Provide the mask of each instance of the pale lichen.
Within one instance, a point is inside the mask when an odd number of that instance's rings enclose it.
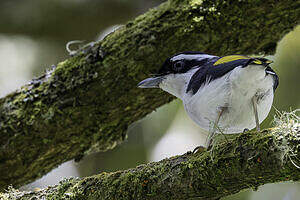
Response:
[[[211,7],[207,9],[209,10],[207,11],[214,12],[217,10],[215,7]]]
[[[193,6],[191,7],[195,9],[196,8],[199,6],[201,6],[203,2],[203,0],[191,0],[190,3],[191,6]]]
[[[282,162],[283,163],[287,161],[291,161],[291,162],[296,168],[300,169],[300,160],[296,157],[299,153],[300,146],[299,142],[300,138],[300,119],[299,115],[300,109],[297,109],[297,110],[289,112],[281,112],[277,111],[277,113],[274,118],[274,128],[272,128],[272,134],[274,135],[275,139],[274,141],[277,148],[281,151],[280,158]]]
[[[194,16],[193,21],[199,23],[197,22],[203,21],[204,17],[205,16],[201,16],[199,17],[195,17]]]
[[[5,193],[0,193],[0,199],[3,200],[13,200],[21,198],[26,192],[22,192],[16,189],[11,186],[10,185],[6,191],[5,189]]]

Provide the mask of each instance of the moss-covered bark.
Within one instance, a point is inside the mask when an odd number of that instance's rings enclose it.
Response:
[[[213,150],[198,152],[195,154],[189,153],[163,160],[159,162],[138,166],[137,168],[111,173],[103,173],[82,179],[69,179],[62,181],[58,185],[36,192],[23,193],[12,189],[5,194],[0,194],[4,200],[9,199],[9,197],[19,197],[15,199],[30,199],[35,196],[38,199],[110,199],[134,200],[154,199],[167,200],[171,199],[178,200],[198,197],[198,199],[218,199],[238,192],[244,189],[249,188],[257,189],[262,184],[286,181],[300,181],[300,171],[294,163],[300,160],[300,123],[287,121],[284,125],[258,133],[254,132],[240,134],[239,136],[219,142],[214,146]]]
[[[77,54],[53,67],[48,73],[0,100],[0,188],[4,188],[11,184],[17,187],[28,183],[45,174],[63,162],[73,159],[79,159],[85,154],[92,151],[105,151],[122,142],[126,137],[126,130],[129,124],[140,119],[160,106],[172,100],[172,97],[158,90],[140,90],[136,88],[136,84],[151,73],[155,73],[165,58],[176,52],[188,50],[198,50],[212,54],[223,55],[231,53],[250,54],[270,54],[274,53],[277,42],[289,31],[299,23],[300,19],[299,1],[292,0],[278,1],[273,0],[259,1],[255,0],[241,1],[217,0],[213,1],[191,0],[170,0],[160,6],[138,17],[96,44],[88,47]]]

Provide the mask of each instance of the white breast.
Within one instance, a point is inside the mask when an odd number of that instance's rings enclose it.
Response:
[[[159,87],[165,91],[177,97],[178,98],[183,100],[184,96],[186,93],[186,89],[189,82],[192,76],[198,69],[199,68],[194,68],[196,69],[192,69],[185,73],[181,74],[170,74],[165,76],[163,81],[160,83]]]
[[[258,104],[258,111],[259,121],[262,122],[267,116],[271,108],[273,100],[273,79],[270,74],[266,76],[265,71],[263,66],[251,65],[244,68],[238,67],[222,77],[214,80],[202,86],[195,95],[188,94],[184,94],[182,98],[185,109],[189,116],[202,128],[208,131],[211,130],[221,108],[226,108],[221,117],[218,125],[223,133],[237,133],[241,132],[246,128],[251,129],[255,127],[255,121],[253,109],[251,102],[251,100],[254,95],[258,95],[259,99]]]

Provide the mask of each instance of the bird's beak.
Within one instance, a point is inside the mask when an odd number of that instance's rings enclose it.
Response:
[[[156,77],[152,78],[148,78],[140,82],[137,86],[140,88],[158,88],[160,83],[162,82],[163,78],[164,77]]]

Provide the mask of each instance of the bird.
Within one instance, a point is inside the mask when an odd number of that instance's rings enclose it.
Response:
[[[189,117],[202,129],[209,133],[206,143],[206,147],[210,147],[215,135],[220,133],[225,134],[235,134],[256,128],[260,132],[260,124],[268,115],[271,109],[275,91],[279,84],[279,77],[269,65],[274,62],[262,57],[253,57],[242,55],[229,55],[220,57],[196,51],[184,51],[176,54],[166,59],[158,73],[142,81],[138,85],[139,88],[159,88],[182,100],[184,108]]]

